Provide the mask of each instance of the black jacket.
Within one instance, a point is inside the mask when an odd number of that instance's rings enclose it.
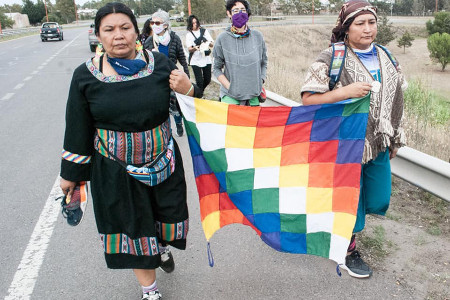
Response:
[[[177,61],[181,64],[183,68],[185,73],[190,77],[187,63],[181,39],[179,37],[176,33],[172,31],[170,34],[169,51],[169,59],[176,65]],[[149,36],[146,40],[144,44],[144,48],[150,50],[154,48],[153,36]]]

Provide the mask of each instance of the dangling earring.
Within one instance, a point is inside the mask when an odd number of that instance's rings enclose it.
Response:
[[[96,52],[94,57],[94,61],[97,62],[98,62],[100,58],[103,54],[103,48],[102,43],[100,43],[97,45]]]
[[[143,50],[143,46],[140,40],[136,40],[136,48],[135,48],[137,52],[139,52]]]

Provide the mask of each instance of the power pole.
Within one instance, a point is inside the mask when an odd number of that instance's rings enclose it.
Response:
[[[188,15],[190,16],[192,14],[191,9],[191,2],[192,1],[188,0]]]
[[[46,21],[49,22],[48,15],[47,7],[46,2],[46,0],[44,0],[44,3],[46,15]]]
[[[439,11],[438,10],[438,0],[436,0],[435,3],[435,12]]]
[[[73,0],[74,4],[75,11],[76,23],[78,26],[78,22],[77,7],[75,1],[76,0]]]

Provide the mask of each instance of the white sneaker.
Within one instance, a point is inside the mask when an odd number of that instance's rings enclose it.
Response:
[[[153,291],[148,293],[144,293],[141,300],[157,300],[162,299],[162,297],[161,293],[157,290],[158,291]]]

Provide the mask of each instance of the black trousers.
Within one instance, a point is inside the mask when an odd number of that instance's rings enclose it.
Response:
[[[202,93],[201,92],[201,97],[203,97],[203,92],[209,84],[211,81],[211,64],[209,64],[204,67],[200,67],[193,65],[192,66],[193,71],[195,76],[197,86],[201,89]]]

